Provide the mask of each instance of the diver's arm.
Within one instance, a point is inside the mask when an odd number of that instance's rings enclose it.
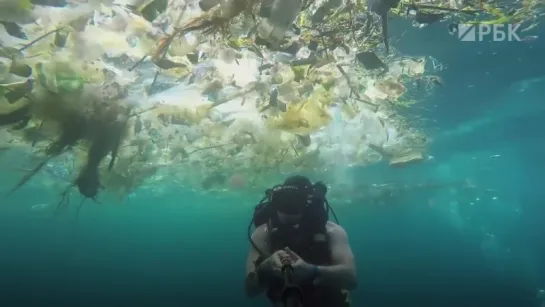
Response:
[[[263,285],[260,281],[260,276],[264,276],[266,273],[269,261],[262,262],[260,266],[256,268],[255,263],[258,258],[259,258],[260,254],[252,244],[247,258],[246,267],[245,290],[247,296],[252,297],[257,295],[261,293],[264,289]],[[251,238],[255,245],[263,252],[268,252],[268,247],[266,243],[266,225],[262,225],[255,230]]]
[[[317,271],[318,282],[323,283],[336,285],[349,290],[356,288],[357,284],[355,263],[353,254],[349,243],[347,234],[343,228],[337,225],[335,225],[329,232],[330,248],[332,252],[332,266],[318,266]]]

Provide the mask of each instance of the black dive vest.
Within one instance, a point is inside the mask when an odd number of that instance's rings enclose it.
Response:
[[[299,229],[294,233],[287,233],[269,224],[268,229],[268,243],[272,252],[283,249],[287,247],[297,254],[308,263],[316,265],[331,265],[332,261],[329,245],[329,239],[326,230],[325,224],[320,229],[310,230]],[[348,291],[330,286],[313,285],[312,282],[308,284],[299,285],[303,291],[304,294],[303,307],[350,307],[350,301]],[[279,278],[273,278],[268,282],[267,293],[268,298],[274,303],[281,301],[281,295],[283,288],[283,280]]]

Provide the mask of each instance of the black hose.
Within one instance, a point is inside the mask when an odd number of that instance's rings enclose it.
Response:
[[[335,220],[336,224],[339,224],[339,222],[336,214],[333,209],[329,204],[327,200],[327,198],[325,201],[327,213],[331,212]]]

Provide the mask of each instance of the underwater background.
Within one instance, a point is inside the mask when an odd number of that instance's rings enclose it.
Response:
[[[434,157],[429,162],[402,169],[393,169],[384,164],[348,169],[338,166],[340,176],[357,183],[385,183],[466,182],[472,189],[418,189],[387,199],[382,205],[370,204],[354,195],[346,194],[352,205],[333,206],[341,224],[347,231],[357,260],[359,286],[352,296],[353,306],[385,307],[502,306],[518,307],[541,306],[535,294],[545,287],[545,245],[543,172],[545,117],[545,43],[542,39],[529,44],[523,42],[463,43],[448,35],[446,25],[418,30],[401,21],[394,21],[391,32],[405,35],[391,38],[394,46],[406,55],[432,55],[447,68],[440,73],[446,86],[420,105],[419,114],[429,119],[428,133],[435,140],[429,153]],[[144,190],[135,192],[123,203],[87,203],[77,220],[72,209],[52,219],[50,205],[57,201],[59,190],[27,187],[0,202],[0,306],[268,306],[265,299],[247,299],[243,290],[244,268],[248,246],[246,231],[253,207],[262,195],[218,195],[187,190],[173,185],[165,187],[164,196],[155,197]],[[21,174],[8,166],[25,158],[9,151],[0,157],[1,169],[0,186],[6,191]],[[530,34],[545,37],[543,28]]]

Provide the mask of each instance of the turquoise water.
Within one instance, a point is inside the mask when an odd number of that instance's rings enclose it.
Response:
[[[441,188],[407,190],[383,199],[380,204],[354,192],[343,195],[352,202],[334,207],[342,226],[347,230],[357,260],[359,287],[353,294],[354,306],[380,307],[505,306],[515,307],[540,306],[535,293],[545,287],[545,257],[542,173],[545,150],[543,139],[545,107],[543,103],[545,67],[543,58],[545,44],[542,40],[532,44],[443,44],[444,28],[407,33],[395,47],[413,55],[432,54],[448,68],[441,74],[446,87],[423,103],[427,110],[420,110],[426,118],[431,118],[428,132],[435,140],[430,152],[434,159],[405,169],[391,169],[382,164],[341,171],[346,180],[355,184],[390,183],[413,186],[422,183],[465,183]],[[205,194],[170,186],[162,197],[154,197],[144,190],[137,191],[122,204],[107,200],[101,204],[87,203],[76,221],[74,205],[55,218],[51,218],[54,205],[58,198],[58,189],[28,187],[1,201],[0,214],[0,306],[268,306],[264,299],[246,299],[243,292],[244,267],[248,246],[246,231],[253,207],[262,195]],[[2,188],[10,188],[20,175],[13,162],[24,164],[24,159],[11,152],[0,156],[2,167]]]

